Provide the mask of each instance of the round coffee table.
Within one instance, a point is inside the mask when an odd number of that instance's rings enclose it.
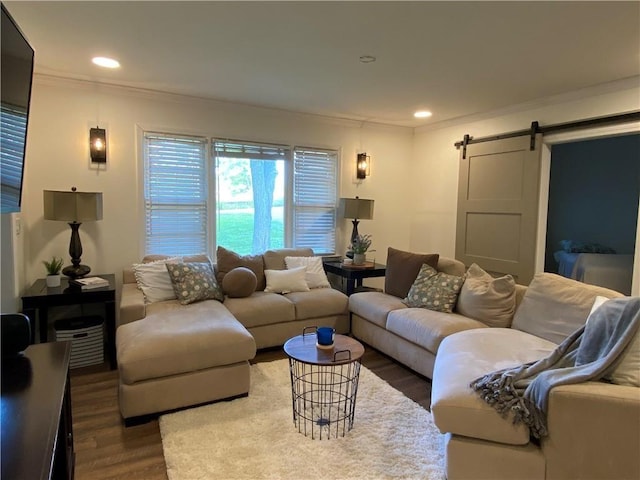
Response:
[[[361,358],[364,353],[364,346],[355,339],[336,333],[333,348],[322,348],[317,346],[317,336],[315,330],[307,334],[308,327],[302,334],[287,341],[283,348],[289,359],[292,393],[293,421],[299,432],[314,439],[319,439],[344,436],[353,426]]]

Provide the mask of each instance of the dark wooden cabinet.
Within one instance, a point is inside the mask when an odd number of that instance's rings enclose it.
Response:
[[[33,480],[50,479],[73,480],[75,457],[73,446],[73,437],[69,374],[69,367],[71,347],[71,342],[52,342],[40,344],[30,345],[21,357],[2,359],[1,424],[1,478]]]
[[[345,279],[346,279],[346,290],[343,289],[345,293],[349,296],[355,292],[358,287],[362,287],[363,279],[377,277],[384,277],[386,273],[386,266],[381,264],[373,264],[365,267],[353,265],[348,266],[344,265],[339,261],[324,261],[323,265],[325,272],[336,275]]]
[[[104,305],[105,311],[106,351],[112,369],[117,368],[115,342],[115,319],[116,283],[114,274],[99,274],[98,276],[109,281],[109,286],[95,289],[83,290],[78,286],[69,283],[69,279],[65,276],[61,280],[61,286],[51,288],[46,286],[46,279],[39,279],[33,284],[22,297],[23,313],[29,317],[32,330],[32,343],[35,343],[36,324],[38,326],[40,343],[47,342],[48,316],[48,310],[53,307],[99,303]]]

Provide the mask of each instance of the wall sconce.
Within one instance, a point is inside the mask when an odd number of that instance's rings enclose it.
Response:
[[[365,153],[358,153],[357,156],[356,173],[357,179],[365,179],[370,173],[370,157]]]
[[[106,152],[106,130],[95,127],[90,129],[90,154],[92,163],[106,163],[107,159]]]

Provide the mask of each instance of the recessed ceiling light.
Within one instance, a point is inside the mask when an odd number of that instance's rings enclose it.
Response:
[[[432,113],[429,111],[418,111],[414,113],[414,117],[419,118],[427,118],[432,116]]]
[[[369,55],[363,55],[359,57],[360,62],[363,63],[371,63],[376,61],[376,57]]]
[[[120,67],[120,63],[116,60],[111,58],[105,57],[94,57],[92,60],[93,63],[99,66],[106,68],[112,68],[110,69],[118,68]]]

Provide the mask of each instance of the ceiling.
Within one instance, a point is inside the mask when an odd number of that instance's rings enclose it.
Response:
[[[131,1],[107,2],[8,2],[4,3],[36,50],[36,73],[108,83],[362,121],[413,127],[458,119],[640,75],[640,2],[371,2],[367,1],[345,2],[135,2]],[[99,68],[89,61],[96,55],[118,58],[122,68],[113,71]],[[413,112],[419,109],[429,109],[434,115],[428,119],[414,119]],[[358,59],[364,55],[376,56],[376,62],[364,64]]]

